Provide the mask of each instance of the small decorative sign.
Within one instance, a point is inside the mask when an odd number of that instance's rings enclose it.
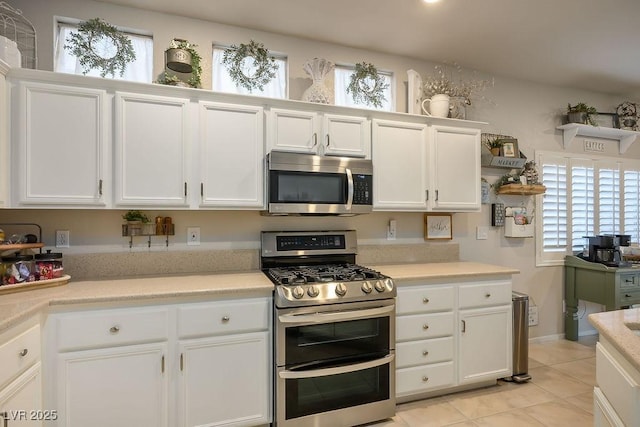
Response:
[[[429,213],[424,215],[425,235],[425,240],[452,240],[452,215],[447,213]]]
[[[584,151],[589,152],[604,152],[605,150],[605,146],[604,142],[598,141],[589,140],[585,140],[584,143]]]

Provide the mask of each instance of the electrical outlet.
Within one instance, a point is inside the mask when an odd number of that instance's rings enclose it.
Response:
[[[529,306],[528,313],[528,326],[534,326],[538,325],[538,310],[537,306]]]
[[[200,245],[200,227],[188,227],[187,230],[187,245]]]
[[[56,230],[56,234],[55,247],[62,248],[66,248],[70,247],[70,234],[69,230]]]
[[[388,225],[387,232],[387,240],[394,240],[396,239],[397,225],[397,221],[395,220],[390,220]]]

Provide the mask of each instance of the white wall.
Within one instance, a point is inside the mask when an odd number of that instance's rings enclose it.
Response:
[[[255,38],[271,50],[286,53],[289,59],[289,98],[298,100],[311,82],[302,69],[302,64],[311,57],[322,57],[341,63],[372,62],[380,69],[391,70],[396,77],[395,102],[398,111],[406,111],[406,71],[413,68],[423,75],[431,74],[437,61],[454,60],[462,64],[465,58],[433,58],[434,63],[295,38],[186,18],[148,12],[87,0],[13,0],[12,5],[20,9],[35,24],[38,35],[39,69],[52,70],[54,16],[88,19],[98,16],[115,25],[152,31],[154,38],[154,67],[157,75],[162,71],[164,50],[173,37],[184,38],[198,45],[204,60],[203,86],[210,88],[210,45],[215,42],[239,44]],[[562,135],[554,128],[559,124],[567,103],[585,102],[596,106],[599,111],[613,111],[623,99],[602,93],[549,86],[493,75],[480,75],[485,78],[495,78],[495,86],[482,93],[486,99],[476,102],[468,109],[467,118],[490,123],[483,131],[511,135],[517,138],[521,149],[532,160],[536,149],[561,150]],[[454,215],[454,240],[460,244],[460,259],[492,263],[517,268],[522,272],[514,277],[514,289],[529,294],[539,308],[540,325],[530,329],[531,337],[563,334],[562,300],[563,288],[563,269],[559,267],[536,268],[534,239],[506,239],[501,228],[490,228],[490,205],[484,205],[481,213]],[[225,247],[257,247],[259,231],[263,229],[355,228],[361,241],[385,243],[386,224],[391,217],[398,221],[398,242],[416,242],[422,239],[422,213],[391,214],[379,213],[352,218],[265,218],[254,212],[197,212],[173,211],[160,214],[173,216],[177,226],[177,240],[188,226],[201,226],[203,242]],[[43,226],[45,242],[52,243],[55,229],[71,229],[71,244],[89,246],[108,245],[124,249],[125,243],[119,234],[122,211],[95,211],[22,210],[18,211],[0,211],[0,222],[21,220],[38,222]],[[489,226],[489,240],[475,240],[475,230],[478,225]],[[487,169],[483,172],[490,183],[498,178],[504,171]],[[626,157],[640,158],[640,143],[627,151]],[[582,151],[582,138],[577,137],[569,151]],[[617,156],[617,145],[610,141],[606,155]],[[510,197],[499,200],[509,204],[519,204],[523,199]]]

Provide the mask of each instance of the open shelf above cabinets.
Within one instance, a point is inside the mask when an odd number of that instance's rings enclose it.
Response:
[[[563,148],[566,149],[571,145],[571,143],[576,136],[584,136],[601,138],[615,140],[619,141],[619,153],[623,155],[635,141],[640,132],[614,128],[600,127],[575,123],[570,123],[556,127],[558,129],[563,131]]]
[[[498,188],[497,193],[503,195],[519,195],[523,196],[536,195],[545,193],[546,189],[545,185],[536,184],[532,185],[516,184],[506,184]]]

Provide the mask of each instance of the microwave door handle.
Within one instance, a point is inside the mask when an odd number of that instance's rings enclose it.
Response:
[[[345,207],[348,212],[350,212],[352,208],[353,199],[354,191],[354,185],[352,173],[350,169],[346,167],[347,185],[347,201]]]
[[[278,374],[281,379],[300,379],[341,374],[355,372],[380,366],[391,363],[395,358],[395,354],[390,354],[378,359],[361,363],[344,366],[306,371],[283,371]]]

